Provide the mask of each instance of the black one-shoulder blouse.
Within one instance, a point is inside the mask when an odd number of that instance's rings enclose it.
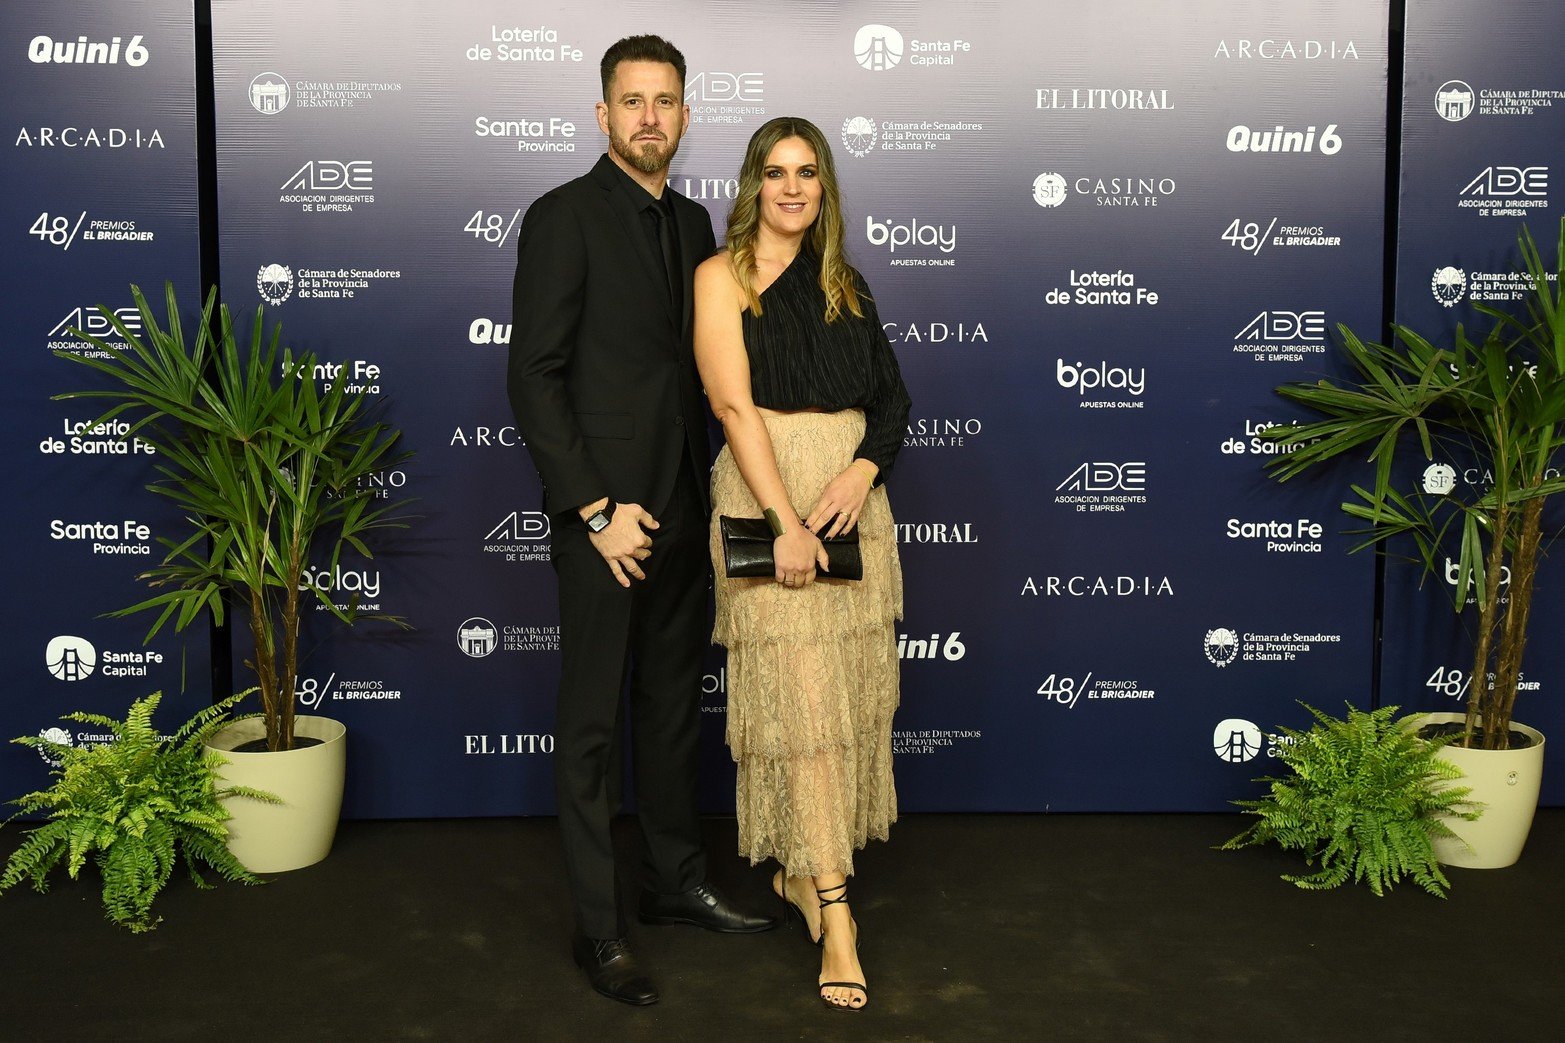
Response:
[[[825,322],[825,295],[819,284],[820,260],[811,252],[803,249],[783,272],[761,295],[762,315],[756,316],[746,307],[742,314],[742,331],[750,366],[752,398],[757,406],[779,410],[819,409],[830,412],[859,407],[866,415],[866,433],[854,455],[878,465],[878,484],[888,477],[903,441],[911,404],[894,354],[862,276],[853,272],[864,316],[860,318],[845,310],[832,323]]]

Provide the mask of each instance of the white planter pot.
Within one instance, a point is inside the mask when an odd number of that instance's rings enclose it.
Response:
[[[1446,823],[1464,842],[1447,839],[1435,841],[1436,856],[1443,864],[1466,868],[1502,868],[1514,864],[1522,853],[1537,806],[1544,758],[1544,736],[1530,727],[1513,722],[1512,728],[1529,736],[1534,742],[1524,749],[1498,750],[1467,749],[1448,744],[1441,752],[1441,757],[1461,769],[1465,777],[1452,785],[1471,787],[1470,800],[1483,804],[1483,813],[1476,822],[1450,818]],[[1439,712],[1424,714],[1421,724],[1464,722],[1464,713]]]
[[[265,723],[260,717],[239,721],[220,731],[208,745],[229,760],[217,773],[224,784],[246,786],[276,794],[284,803],[272,806],[249,798],[229,798],[224,802],[230,813],[228,846],[239,861],[254,873],[277,873],[305,867],[322,860],[329,853],[339,818],[345,775],[346,729],[341,723],[324,717],[296,716],[294,736],[321,739],[320,745],[280,752],[234,753],[234,748],[265,736]]]

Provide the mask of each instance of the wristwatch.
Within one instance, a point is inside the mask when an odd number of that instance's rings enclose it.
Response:
[[[592,533],[600,533],[609,526],[616,506],[614,501],[610,500],[605,507],[595,512],[586,519],[586,525]]]

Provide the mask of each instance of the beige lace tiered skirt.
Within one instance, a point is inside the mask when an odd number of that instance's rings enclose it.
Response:
[[[769,578],[729,579],[724,574],[715,520],[711,543],[716,576],[716,642],[727,647],[727,740],[737,765],[736,803],[740,852],[753,862],[777,858],[795,877],[852,871],[852,854],[871,838],[886,839],[897,812],[892,775],[891,722],[899,700],[898,658],[893,623],[902,616],[902,579],[885,488],[871,491],[858,524],[865,574],[862,581],[819,580],[803,588],[787,588]],[[765,419],[781,474],[798,517],[805,518],[827,484],[849,464],[866,427],[861,410],[834,413],[799,413]],[[717,459],[711,478],[715,513],[754,518],[762,514],[726,446]]]

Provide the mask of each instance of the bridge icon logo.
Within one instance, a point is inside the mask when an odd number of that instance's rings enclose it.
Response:
[[[51,639],[46,647],[46,665],[50,673],[56,678],[67,681],[84,680],[93,673],[97,660],[97,651],[91,642],[81,637],[62,635]]]
[[[899,31],[889,26],[878,24],[866,24],[855,33],[854,44],[855,58],[862,67],[873,72],[885,71],[895,67],[902,59],[905,46],[904,39]]]

